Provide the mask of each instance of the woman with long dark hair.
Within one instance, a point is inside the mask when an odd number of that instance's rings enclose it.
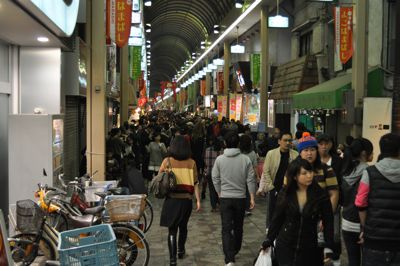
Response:
[[[178,135],[173,139],[169,148],[169,155],[163,161],[160,168],[160,172],[172,170],[176,177],[177,185],[175,189],[169,193],[164,202],[161,213],[160,226],[168,227],[168,245],[170,257],[170,265],[176,265],[177,261],[176,260],[178,254],[178,258],[183,258],[185,254],[185,245],[188,231],[187,226],[192,210],[192,199],[194,194],[197,202],[196,207],[196,211],[200,211],[200,199],[197,175],[197,169],[195,161],[190,158],[191,154],[190,143],[184,136]],[[179,230],[179,237],[177,242],[177,238],[178,228]]]
[[[309,161],[299,158],[289,164],[286,174],[287,185],[281,191],[278,195],[277,206],[268,231],[267,238],[262,244],[264,250],[272,246],[276,239],[276,254],[278,262],[280,266],[319,266],[330,261],[333,244],[333,217],[332,208],[329,197],[325,190],[320,187],[314,177],[314,169]],[[319,251],[317,236],[317,225],[322,218],[324,226],[324,235],[326,242],[326,246],[324,262]]]
[[[348,256],[349,266],[361,266],[361,245],[358,243],[361,230],[360,225],[360,220],[358,210],[354,203],[361,178],[364,171],[368,166],[367,162],[371,162],[373,158],[373,144],[368,139],[362,138],[358,138],[353,141],[344,154],[343,177],[341,188],[343,197],[342,228],[342,233]]]

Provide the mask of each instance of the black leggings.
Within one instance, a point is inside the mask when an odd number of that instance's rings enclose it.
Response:
[[[361,264],[361,245],[357,243],[359,241],[359,237],[360,233],[346,231],[342,230],[343,239],[344,241],[347,252],[349,264],[347,265],[352,266],[360,266]]]

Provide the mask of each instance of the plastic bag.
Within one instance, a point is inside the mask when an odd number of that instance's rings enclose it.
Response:
[[[271,252],[271,248],[269,248],[268,251],[265,251],[261,250],[257,259],[254,265],[255,266],[272,266]]]

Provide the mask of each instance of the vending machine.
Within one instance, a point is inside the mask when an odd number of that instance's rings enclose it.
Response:
[[[63,169],[63,140],[64,124],[63,115],[27,114],[9,115],[9,204],[13,205],[19,200],[26,199],[30,199],[34,200],[34,193],[38,187],[38,183],[47,184],[51,186],[55,185],[57,179],[59,174]]]

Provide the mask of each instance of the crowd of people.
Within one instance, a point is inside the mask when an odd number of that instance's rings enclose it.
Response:
[[[212,212],[220,212],[221,218],[223,252],[226,265],[234,265],[236,256],[240,252],[243,235],[243,223],[246,215],[251,215],[256,196],[265,197],[265,206],[256,206],[267,209],[265,242],[260,243],[263,250],[274,249],[274,263],[280,266],[304,266],[339,265],[343,241],[349,266],[400,265],[400,136],[391,133],[380,137],[380,153],[376,165],[371,165],[374,155],[371,140],[347,136],[345,144],[336,146],[333,137],[326,134],[315,136],[302,123],[298,123],[295,134],[277,129],[269,136],[262,132],[252,132],[249,126],[233,120],[201,117],[187,113],[174,113],[170,111],[154,111],[130,124],[126,122],[121,128],[116,128],[111,131],[107,140],[107,179],[120,179],[129,184],[132,176],[149,181],[161,171],[172,170],[176,176],[177,186],[165,199],[161,213],[160,225],[168,228],[168,245],[171,265],[177,265],[177,259],[186,256],[185,244],[188,233],[187,226],[193,208],[192,202],[194,197],[196,211],[200,210],[202,202],[208,192]]]

